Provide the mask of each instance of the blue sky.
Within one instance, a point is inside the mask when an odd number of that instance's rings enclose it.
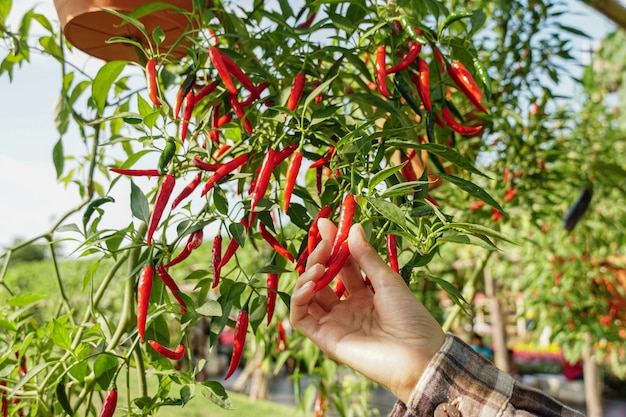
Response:
[[[81,201],[74,187],[66,188],[56,183],[51,154],[53,146],[59,138],[53,120],[59,85],[59,66],[50,59],[44,59],[34,54],[30,63],[15,71],[13,82],[9,83],[7,75],[0,76],[0,144],[0,194],[0,247],[8,245],[17,235],[26,239],[46,231],[59,215]],[[569,0],[571,15],[565,16],[564,23],[586,30],[594,39],[600,39],[614,26],[600,15],[577,0]],[[26,10],[37,5],[37,10],[53,20],[57,20],[51,1],[18,0],[13,2],[13,16],[20,16]],[[97,69],[100,62],[78,53],[75,62]],[[118,196],[118,215],[127,217],[125,200],[127,196]],[[575,43],[576,56],[580,57],[581,43]],[[72,138],[68,137],[66,146],[71,146]]]

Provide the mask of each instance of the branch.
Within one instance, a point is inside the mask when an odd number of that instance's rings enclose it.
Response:
[[[615,23],[621,30],[626,30],[626,7],[622,6],[617,0],[584,0],[584,4],[585,3],[596,10]]]

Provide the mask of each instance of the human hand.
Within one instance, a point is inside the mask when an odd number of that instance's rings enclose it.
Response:
[[[322,239],[307,261],[306,271],[298,278],[291,300],[290,322],[332,358],[349,366],[374,381],[384,386],[406,403],[411,393],[429,361],[443,344],[445,336],[439,324],[413,295],[400,276],[390,269],[374,248],[367,241],[361,224],[352,225],[348,240],[351,255],[339,276],[347,288],[348,296],[340,301],[331,288],[326,287],[314,294],[315,282],[322,277],[336,230],[335,224],[326,219],[320,219],[318,223]],[[374,294],[366,285],[361,271],[369,278],[373,286]]]

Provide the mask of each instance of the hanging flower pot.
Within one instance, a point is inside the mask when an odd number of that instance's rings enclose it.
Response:
[[[148,49],[149,42],[145,35],[134,25],[123,22],[121,18],[104,9],[110,9],[123,13],[129,13],[152,0],[54,0],[55,5],[64,35],[70,44],[88,54],[106,61],[119,60],[140,61],[137,48],[130,43],[108,42],[112,37],[125,37],[140,43],[144,48]],[[145,27],[146,33],[150,36],[155,28],[159,28],[165,33],[165,39],[161,45],[159,52],[171,52],[170,57],[180,58],[186,54],[185,43],[178,43],[181,37],[190,27],[190,20],[180,9],[191,11],[193,0],[167,0],[172,8],[158,10],[137,18]],[[172,45],[179,44],[171,51]]]

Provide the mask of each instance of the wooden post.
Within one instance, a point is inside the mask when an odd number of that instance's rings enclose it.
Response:
[[[593,360],[592,356],[593,350],[593,341],[591,335],[585,333],[584,338],[586,342],[586,346],[583,351],[583,370],[587,417],[603,417],[602,394],[602,383],[597,365]]]

